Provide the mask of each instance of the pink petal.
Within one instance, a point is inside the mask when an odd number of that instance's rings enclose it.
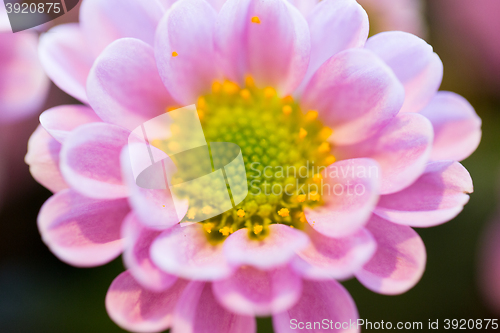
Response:
[[[381,217],[395,223],[417,227],[428,227],[438,225],[452,219],[462,211],[463,207],[469,200],[467,193],[473,193],[473,186],[471,177],[467,170],[458,162],[448,161],[439,161],[428,164],[424,173],[418,180],[408,187],[399,192],[382,196],[374,212]]]
[[[368,224],[367,229],[372,233],[378,244],[376,253],[370,261],[360,270],[355,275],[360,282],[369,289],[375,292],[383,294],[391,295],[404,293],[413,287],[419,281],[425,270],[426,256],[425,246],[419,235],[410,227],[396,224],[394,224],[374,215]]]
[[[291,269],[286,266],[269,271],[264,271],[248,266],[242,266],[232,276],[224,280],[217,281],[213,283],[213,292],[218,301],[229,311],[242,315],[257,316],[264,316],[287,310],[297,302],[300,297],[302,288],[302,280]]]
[[[269,233],[262,241],[250,239],[248,235],[248,229],[244,228],[237,231],[229,236],[224,243],[224,253],[227,259],[231,264],[239,266],[246,265],[250,265],[262,270],[266,270],[285,265],[294,257],[297,252],[305,248],[308,244],[309,240],[306,234],[296,229],[293,229],[288,226],[279,224],[269,225]]]
[[[366,48],[372,50],[388,64],[405,87],[405,101],[401,112],[417,112],[427,105],[431,100],[438,90],[442,80],[443,74],[443,65],[438,55],[433,52],[433,48],[423,40],[416,36],[405,32],[398,31],[382,32],[368,39],[366,44]]]
[[[287,0],[292,4],[307,18],[313,9],[318,3],[318,0]]]
[[[122,252],[122,243],[120,233],[122,221],[129,211],[128,205],[125,199],[111,200],[96,200],[81,195],[70,189],[66,189],[52,196],[41,208],[38,218],[38,226],[44,241],[54,254],[63,261],[75,266],[88,267],[102,265],[116,258]]]
[[[302,107],[305,110],[313,109],[318,111],[323,122],[334,130],[333,134],[330,138],[335,144],[350,144],[361,141],[373,135],[390,122],[399,111],[402,105],[404,97],[403,87],[387,65],[372,52],[362,49],[349,49],[338,54],[324,63],[312,78],[303,94]]]
[[[305,280],[303,284],[302,296],[298,303],[292,308],[287,311],[273,315],[273,326],[276,333],[289,333],[298,331],[303,332],[335,332],[352,333],[360,331],[356,323],[358,317],[358,313],[354,302],[349,294],[344,287],[334,280],[322,281],[309,281]],[[325,318],[328,322],[328,327],[307,327],[305,323],[310,322],[313,326],[315,321],[322,323]],[[335,323],[339,323],[344,329],[335,329]]]
[[[165,231],[153,241],[150,251],[151,257],[154,263],[164,271],[187,279],[198,280],[213,280],[225,278],[231,274],[233,270],[228,264],[224,256],[221,244],[217,245],[213,245],[209,243],[200,224],[188,225],[190,226],[177,225]]]
[[[131,159],[131,151],[137,156],[141,156],[140,152],[144,147],[140,144],[135,143],[129,145],[122,150],[121,156],[122,176],[129,192],[129,202],[140,222],[149,228],[160,230],[164,230],[178,224],[188,210],[187,203],[182,208],[175,205],[172,195],[169,189],[152,189],[142,188],[138,186],[132,170],[132,163],[141,163],[146,162],[150,165],[150,157],[148,153],[144,158],[148,161],[142,161],[142,158],[137,158]],[[150,145],[151,150],[155,156],[160,156],[162,152],[164,157],[168,158],[165,153]],[[166,182],[161,173],[162,179],[157,181],[160,184]]]
[[[39,112],[46,98],[49,86],[49,81],[38,59],[38,38],[36,34],[27,32],[15,33],[0,33],[0,74],[0,122],[13,121],[27,117],[35,112]]]
[[[362,7],[354,0],[324,0],[320,2],[308,0],[311,3],[318,3],[307,17],[311,35],[311,57],[307,73],[301,85],[303,89],[321,65],[331,57],[344,50],[351,48],[363,47],[368,36],[369,29],[368,16]]]
[[[198,96],[210,92],[212,81],[218,77],[213,39],[217,12],[204,0],[184,0],[175,4],[162,20],[159,25],[156,37],[155,51],[159,72],[166,87],[179,102],[186,105],[196,103]],[[179,56],[174,56],[172,52],[176,52]]]
[[[308,279],[345,279],[350,277],[365,264],[368,262],[375,252],[376,248],[376,243],[374,239],[366,229],[362,229],[354,234],[343,238],[331,238],[325,236],[311,228],[308,228],[308,234],[311,240],[310,246],[298,253],[298,259],[293,262],[293,267],[303,276]]]
[[[479,144],[481,139],[481,120],[477,115],[472,106],[466,99],[454,93],[442,91],[437,93],[431,101],[420,113],[429,119],[433,125],[435,134],[433,148],[431,156],[432,160],[443,160],[447,159],[460,161],[466,158],[475,151]]]
[[[340,238],[355,233],[367,222],[378,199],[380,171],[376,162],[370,159],[352,159],[341,161],[333,164],[322,172],[324,181],[321,185],[321,193],[326,204],[313,208],[307,208],[304,210],[305,216],[309,224],[317,231],[326,236]]]
[[[381,176],[380,178],[381,184],[380,194],[388,194],[400,191],[414,182],[422,174],[429,159],[432,147],[433,135],[432,124],[424,117],[418,114],[410,114],[404,113],[398,115],[385,127],[376,135],[363,142],[349,146],[338,146],[335,152],[335,156],[340,159],[360,157],[368,157],[377,161],[381,169]]]
[[[93,62],[94,58],[89,52],[86,40],[79,27],[76,23],[55,26],[40,38],[39,57],[45,71],[50,78],[57,86],[70,95],[87,104],[86,83],[87,77]]]
[[[308,66],[310,51],[310,37],[307,22],[301,13],[286,0],[272,0],[268,1],[248,0],[228,0],[220,12],[217,23],[216,42],[225,75],[235,81],[241,82],[245,75],[252,74],[258,86],[272,86],[276,88],[284,95],[291,93],[298,85],[303,78]],[[252,23],[252,17],[259,17],[260,23]]]
[[[103,1],[99,0],[86,0],[82,5],[80,9],[80,23],[82,31],[89,42],[92,53],[97,56],[110,44],[114,41],[121,38],[130,37],[139,39],[153,46],[155,31],[159,21],[163,15],[165,11],[162,5],[157,1],[110,0]]]
[[[187,284],[185,280],[180,280],[167,290],[160,293],[151,292],[141,287],[133,278],[129,271],[125,271],[116,278],[111,285],[107,293],[105,302],[107,311],[112,320],[121,327],[127,330],[137,332],[160,332],[165,330],[170,327],[173,321],[173,312],[183,291]]]
[[[186,288],[179,301],[175,313],[175,319],[172,329],[172,333],[256,333],[256,324],[255,317],[238,315],[227,311],[218,304],[212,292],[210,284],[201,282],[191,282]]]
[[[137,39],[125,38],[116,41],[109,45],[98,57],[89,75],[87,83],[87,92],[90,104],[99,116],[105,121],[133,130],[145,122],[165,112],[167,107],[176,104],[164,86],[158,73],[153,47]]]
[[[122,128],[114,125],[103,123],[93,123],[80,126],[70,134],[65,141],[61,153],[61,171],[65,179],[69,185],[79,192],[87,196],[97,198],[106,199],[125,197],[128,195],[127,188],[122,182],[120,162],[120,154],[123,147],[127,143],[129,132]]]
[[[177,277],[166,273],[160,270],[152,261],[150,257],[150,248],[153,241],[159,236],[160,232],[155,230],[144,227],[137,219],[133,213],[130,213],[124,221],[121,233],[124,240],[124,249],[123,260],[130,273],[139,284],[149,290],[159,292],[166,290],[170,287],[177,281]]]
[[[40,122],[44,129],[49,132],[50,135],[55,138],[58,142],[63,143],[66,138],[70,133],[74,129],[81,125],[94,122],[101,122],[101,120],[91,108],[81,105],[61,105],[45,111],[40,115]]]
[[[53,192],[57,192],[62,190],[68,188],[59,168],[59,156],[61,148],[61,144],[50,135],[42,126],[38,126],[28,142],[28,151],[24,161],[29,165],[31,174],[35,179],[38,182]]]

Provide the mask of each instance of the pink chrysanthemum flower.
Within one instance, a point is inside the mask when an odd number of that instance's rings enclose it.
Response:
[[[34,178],[56,193],[42,207],[38,221],[43,240],[58,257],[73,265],[85,267],[105,264],[122,253],[127,271],[116,278],[105,297],[109,314],[120,326],[133,331],[159,331],[172,327],[173,332],[255,332],[255,316],[272,315],[276,332],[290,332],[290,320],[313,322],[328,318],[341,324],[359,317],[352,298],[337,281],[354,276],[369,289],[384,294],[401,294],[415,285],[423,273],[426,257],[423,241],[411,227],[428,227],[449,221],[461,211],[473,189],[470,175],[459,162],[474,151],[480,140],[482,123],[466,100],[450,92],[438,92],[442,77],[442,63],[429,45],[412,34],[388,31],[368,39],[367,13],[353,0],[324,0],[305,13],[283,0],[234,0],[212,4],[204,0],[180,0],[167,11],[155,1],[84,0],[81,8],[80,25],[61,26],[42,37],[40,54],[45,68],[55,83],[90,106],[61,106],[42,113],[40,126],[30,140],[27,158]],[[200,223],[181,228],[169,191],[139,188],[131,176],[127,139],[134,128],[172,108],[196,103],[207,140],[233,142],[241,146],[249,179],[262,191],[270,185],[291,186],[292,195],[251,193],[238,207]],[[279,177],[262,169],[279,167],[307,167],[306,175]],[[306,190],[293,184],[319,184],[342,188],[364,189],[356,193]],[[323,167],[319,173],[308,167],[310,163]],[[209,187],[201,195],[212,195]],[[196,214],[187,210],[187,219]]]

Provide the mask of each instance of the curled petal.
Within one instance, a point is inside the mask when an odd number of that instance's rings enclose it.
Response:
[[[174,310],[183,291],[187,284],[186,280],[179,280],[171,287],[165,291],[158,293],[152,292],[140,286],[134,279],[129,271],[125,271],[116,278],[112,283],[107,293],[105,302],[107,311],[112,320],[124,329],[135,332],[160,332],[165,330],[171,326],[173,319]]]
[[[66,181],[76,190],[87,196],[97,198],[115,198],[126,197],[128,192],[126,187],[122,182],[120,162],[120,154],[123,147],[127,142],[129,132],[122,128],[114,125],[103,123],[94,123],[81,126],[72,132],[65,141],[61,153],[61,171]]]
[[[263,316],[284,311],[288,309],[295,304],[301,295],[302,285],[301,278],[286,266],[268,271],[264,271],[248,266],[244,266],[239,268],[233,275],[226,279],[213,282],[213,292],[218,301],[226,308],[232,312],[244,315],[257,316]]]
[[[387,194],[397,192],[412,184],[423,172],[431,154],[433,138],[433,130],[432,125],[429,120],[419,114],[413,114],[406,113],[402,114],[398,114],[390,123],[374,136],[360,143],[348,146],[338,146],[335,155],[341,159],[359,157],[368,157],[377,161],[380,166],[381,172],[380,178],[381,184],[380,194]]]
[[[50,135],[55,138],[59,142],[62,144],[71,131],[84,124],[95,122],[101,122],[101,120],[91,108],[81,105],[61,105],[63,106],[58,106],[45,111],[40,115],[40,122],[44,129],[49,132]]]
[[[217,77],[217,70],[214,46],[214,35],[217,12],[205,0],[183,0],[176,3],[159,24],[156,37],[155,52],[160,75],[165,85],[177,101],[186,105],[191,104],[197,101],[197,97],[210,91],[213,82]]]
[[[54,254],[62,260],[72,265],[86,267],[102,265],[116,258],[122,252],[122,243],[120,232],[122,221],[129,211],[128,205],[125,199],[111,200],[98,200],[85,197],[70,189],[66,189],[52,196],[42,207],[38,217],[38,226],[44,241]]]
[[[153,48],[141,40],[130,38],[126,38],[115,41],[111,44],[100,54],[90,72],[87,84],[87,92],[90,104],[98,115],[105,121],[133,130],[145,122],[165,112],[167,107],[173,105],[174,101],[164,86],[159,76]]]
[[[373,51],[388,64],[405,87],[405,102],[400,112],[418,112],[429,103],[438,90],[442,80],[443,74],[443,65],[438,55],[433,52],[433,48],[423,40],[416,36],[409,33],[398,31],[391,31],[377,34],[368,40],[365,47]]]
[[[355,233],[367,222],[378,199],[380,177],[377,163],[371,159],[360,159],[342,160],[327,167],[323,173],[324,183],[321,184],[321,193],[325,204],[318,207],[304,209],[305,216],[309,224],[317,231],[326,236],[340,238]]]
[[[360,270],[355,275],[360,282],[369,289],[375,292],[383,294],[392,295],[404,293],[413,287],[420,279],[425,269],[426,257],[425,245],[418,234],[411,227],[391,223],[374,215],[366,227],[372,234],[377,242],[377,251],[371,260]]]
[[[293,229],[288,226],[279,224],[269,225],[269,234],[262,240],[254,240],[249,238],[248,233],[248,229],[244,228],[237,231],[229,236],[224,243],[224,253],[230,263],[234,265],[250,265],[260,269],[265,270],[284,265],[290,261],[295,255],[299,251],[306,247],[309,242],[307,235],[299,230]]]
[[[362,49],[349,49],[338,54],[324,63],[313,76],[306,88],[303,95],[302,105],[304,110],[317,110],[323,122],[334,130],[330,140],[337,144],[350,144],[364,140],[372,136],[389,123],[399,111],[402,105],[404,97],[403,87],[387,65],[372,52]]]
[[[124,242],[124,247],[123,260],[130,273],[139,284],[152,291],[159,292],[166,290],[174,284],[177,280],[176,276],[165,273],[156,266],[151,259],[150,254],[150,248],[153,241],[159,236],[160,232],[143,226],[137,219],[133,213],[130,213],[124,221],[121,232]]]
[[[461,212],[464,206],[469,200],[468,193],[473,193],[473,186],[471,177],[467,170],[458,162],[448,161],[439,161],[428,164],[423,175],[411,185],[399,192],[381,196],[380,201],[373,212],[381,217],[395,223],[417,227],[427,227],[434,226],[449,221]]]
[[[431,101],[420,113],[430,120],[434,128],[434,141],[431,159],[436,160],[453,160],[460,161],[466,158],[475,151],[479,144],[481,139],[481,120],[470,103],[462,97],[454,93],[442,91],[437,93]]]
[[[296,330],[312,332],[332,332],[355,333],[360,331],[357,325],[351,325],[348,323],[356,323],[358,317],[358,313],[354,302],[349,294],[344,287],[334,280],[320,281],[310,281],[304,280],[302,295],[299,301],[295,306],[288,310],[273,316],[273,326],[276,333],[287,333],[296,331]],[[303,327],[298,323],[315,322],[323,322],[326,317],[328,320],[328,330],[321,330]],[[342,329],[335,328],[335,323],[339,323],[343,324]]]
[[[218,332],[231,333],[256,333],[256,325],[255,318],[251,316],[244,316],[232,313],[226,310],[218,304],[213,294],[209,283],[199,282],[191,282],[186,288],[179,301],[175,313],[175,319],[172,329],[172,333],[214,333]]]
[[[213,245],[209,243],[200,224],[185,226],[177,225],[165,231],[153,241],[150,251],[151,258],[156,265],[166,272],[188,279],[195,280],[213,280],[225,278],[231,274],[233,270],[228,264],[222,250],[222,245]]]
[[[87,104],[86,83],[87,77],[93,63],[94,57],[89,54],[86,40],[77,23],[72,23],[54,27],[46,33],[41,36],[39,48],[39,58],[45,71],[50,78],[57,86],[70,95]]]
[[[228,0],[220,12],[217,23],[216,38],[216,43],[225,75],[235,81],[241,82],[245,75],[251,74],[259,86],[269,86],[276,87],[284,95],[290,94],[296,88],[303,78],[308,66],[311,45],[308,25],[304,17],[295,7],[285,0],[260,1],[256,0]]]
[[[42,126],[38,126],[37,128],[30,138],[28,144],[28,151],[24,161],[29,165],[32,176],[41,184],[53,192],[57,192],[68,187],[61,173],[59,166],[61,144],[50,135]]]
[[[350,277],[365,264],[369,261],[375,252],[376,248],[376,242],[372,236],[366,229],[362,229],[354,234],[341,238],[331,238],[325,236],[311,228],[307,231],[311,241],[309,246],[298,253],[298,258],[293,262],[293,266],[304,278],[311,279],[345,279]]]

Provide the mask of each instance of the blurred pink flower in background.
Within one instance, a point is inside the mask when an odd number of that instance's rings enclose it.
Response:
[[[172,326],[174,332],[255,332],[255,316],[272,316],[276,332],[290,332],[289,320],[318,321],[327,318],[342,322],[359,317],[353,299],[337,281],[356,276],[367,288],[382,294],[400,294],[414,287],[424,272],[426,257],[424,244],[412,227],[430,227],[453,219],[465,206],[473,189],[469,173],[459,162],[474,152],[481,138],[481,121],[468,101],[451,92],[438,92],[443,72],[441,60],[424,40],[404,32],[385,32],[368,39],[368,20],[365,11],[353,0],[325,0],[302,12],[285,1],[228,1],[224,5],[198,0],[181,0],[168,11],[156,1],[83,0],[79,24],[57,26],[42,37],[39,53],[49,77],[68,93],[91,106],[61,106],[45,111],[40,118],[41,124],[30,140],[26,160],[35,179],[55,193],[43,206],[37,222],[44,241],[61,260],[76,266],[87,267],[105,264],[122,254],[127,270],[113,281],[105,301],[109,313],[118,325],[133,331],[162,331]],[[289,198],[248,198],[242,206],[223,214],[223,218],[181,228],[168,191],[140,189],[131,178],[127,142],[130,131],[169,108],[196,103],[208,137],[213,141],[235,141],[249,160],[267,164],[276,158],[286,165],[311,159],[329,167],[325,173],[308,177],[305,182],[324,181],[332,187],[359,183],[366,191],[361,195],[305,193],[313,197],[309,201],[298,192]],[[349,168],[377,170],[376,175],[331,177],[330,170]]]
[[[424,1],[420,0],[357,0],[365,9],[369,15],[370,23],[370,30],[371,34],[376,34],[380,32],[397,30],[411,33],[425,39],[427,29],[424,16]]]

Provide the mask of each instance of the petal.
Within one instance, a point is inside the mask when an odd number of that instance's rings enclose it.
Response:
[[[191,282],[186,288],[179,301],[175,313],[175,319],[172,329],[172,333],[216,333],[220,332],[229,333],[256,333],[256,324],[255,317],[238,315],[230,312],[226,310],[218,304],[212,292],[210,284],[201,282]]]
[[[216,39],[217,48],[221,58],[225,75],[235,81],[240,82],[245,75],[252,74],[258,86],[271,86],[276,88],[284,95],[290,94],[298,85],[302,79],[307,69],[310,53],[310,37],[308,25],[302,14],[286,0],[272,0],[268,1],[248,0],[229,0],[223,7],[219,15],[217,24]],[[252,23],[253,17],[258,17],[261,23]]]
[[[147,44],[137,39],[125,38],[114,42],[107,47],[96,60],[91,70],[87,83],[87,92],[90,104],[98,115],[105,121],[133,130],[145,122],[165,112],[167,107],[176,104],[164,86],[159,76],[153,48]]]
[[[433,48],[423,40],[416,36],[405,32],[397,31],[391,31],[378,34],[368,39],[365,47],[376,53],[380,57],[389,65],[405,88],[405,101],[403,106],[401,112],[417,112],[427,105],[431,100],[438,90],[442,80],[443,74],[443,65],[438,55],[433,52]]]
[[[360,157],[368,157],[377,161],[380,166],[381,172],[380,178],[381,184],[380,194],[387,194],[397,192],[412,184],[425,170],[425,166],[429,159],[432,147],[433,135],[432,124],[424,117],[418,114],[407,114],[403,113],[398,115],[385,127],[376,135],[363,142],[348,146],[338,146],[334,153],[336,157],[342,159]]]
[[[165,11],[162,5],[157,1],[110,0],[105,1],[97,0],[86,0],[82,5],[80,9],[80,23],[82,31],[87,39],[92,42],[91,47],[93,54],[98,55],[111,43],[116,40],[121,38],[130,37],[140,39],[146,43],[153,45],[155,32],[158,23]]]
[[[114,125],[103,123],[93,123],[80,126],[70,134],[65,141],[61,154],[61,163],[60,163],[62,174],[69,185],[79,192],[87,196],[96,198],[107,199],[113,198],[126,197],[128,192],[126,186],[122,184],[120,161],[120,155],[122,147],[127,143],[129,132],[124,129]]]
[[[308,228],[308,234],[311,240],[311,244],[305,249],[298,253],[298,259],[293,262],[293,267],[304,277],[308,279],[345,279],[350,277],[365,264],[368,262],[375,252],[376,248],[376,243],[374,239],[366,229],[362,229],[354,234],[343,238],[331,238],[325,236],[311,228]]]
[[[225,278],[231,274],[233,270],[228,264],[222,250],[222,245],[213,245],[209,243],[200,224],[187,225],[189,226],[177,225],[163,232],[153,243],[150,251],[153,262],[164,271],[187,279],[198,280],[213,280]]]
[[[40,122],[44,129],[54,138],[62,144],[71,131],[84,124],[95,122],[101,122],[101,120],[91,108],[81,105],[61,105],[63,106],[58,106],[45,111],[40,115]]]
[[[157,31],[155,49],[156,58],[160,75],[166,87],[181,104],[194,104],[199,96],[210,91],[213,80],[217,78],[217,66],[214,66],[216,59],[213,38],[217,13],[205,0],[183,0],[176,3],[160,23]]]
[[[39,48],[39,57],[45,71],[52,81],[65,92],[86,104],[88,102],[85,88],[87,77],[92,65],[94,58],[88,53],[88,46],[84,37],[77,23],[72,23],[54,27],[46,33],[41,36]]]
[[[281,266],[289,262],[295,255],[299,251],[307,246],[309,240],[306,234],[298,230],[285,225],[277,224],[269,225],[269,234],[262,240],[258,240],[250,239],[248,235],[248,229],[244,228],[237,231],[229,236],[224,243],[224,253],[230,263],[234,265],[250,265],[260,269],[265,270]]]
[[[404,97],[404,91],[402,86],[389,68],[372,52],[362,49],[351,49],[342,52],[331,58],[320,67],[307,86],[302,98],[302,110],[317,110],[323,122],[334,130],[333,134],[330,138],[335,144],[350,144],[361,141],[373,135],[392,120],[399,111],[402,105]]]
[[[372,233],[378,244],[376,253],[370,261],[360,270],[355,275],[360,282],[369,289],[375,292],[383,294],[392,295],[404,293],[410,289],[419,281],[425,270],[426,256],[425,246],[419,235],[412,229],[408,226],[398,225],[384,220],[374,215],[368,224],[367,229]]]
[[[286,266],[269,271],[264,271],[248,266],[244,266],[239,268],[232,276],[224,280],[217,281],[213,283],[213,292],[218,301],[229,311],[242,315],[257,316],[264,316],[287,310],[296,303],[301,294],[302,286],[302,282],[299,276]]]
[[[289,2],[293,5],[307,18],[308,16],[316,5],[318,4],[318,0],[288,0],[288,2]]]
[[[69,187],[68,186],[63,177],[59,168],[59,156],[61,148],[61,144],[50,135],[42,126],[38,126],[37,128],[30,138],[28,144],[28,151],[25,157],[25,163],[29,165],[31,174],[35,180],[53,192],[57,192]]]
[[[330,58],[340,52],[347,49],[352,48],[363,47],[368,36],[369,28],[368,16],[362,7],[354,0],[324,0],[320,2],[314,1],[308,1],[318,3],[307,17],[311,36],[311,56],[309,66],[307,72],[299,90],[303,90],[311,78],[321,65]]]
[[[448,221],[452,219],[462,211],[463,207],[469,200],[467,193],[473,193],[473,186],[471,177],[467,170],[458,162],[448,161],[439,161],[428,164],[424,173],[416,182],[399,192],[382,196],[374,212],[381,217],[395,223],[417,227],[428,227],[437,225]]]
[[[310,281],[304,280],[303,286],[302,296],[298,303],[292,308],[287,311],[273,315],[273,326],[276,333],[289,333],[297,330],[311,332],[337,332],[352,333],[361,331],[357,327],[356,323],[358,318],[358,313],[354,302],[349,294],[344,287],[334,280],[322,281]],[[327,318],[327,329],[322,324],[322,329],[317,327],[307,327],[305,324],[309,322],[313,326],[315,321],[323,323],[325,318]],[[335,323],[340,323],[344,329],[335,329]]]
[[[141,287],[133,278],[128,270],[119,275],[112,283],[107,293],[105,302],[107,311],[112,320],[121,327],[127,330],[137,332],[157,332],[164,331],[172,325],[173,313],[182,292],[187,284],[185,280],[180,280],[166,291],[159,293],[149,291]]]
[[[55,255],[63,261],[75,266],[88,267],[102,265],[116,258],[122,252],[122,243],[120,233],[122,221],[129,211],[128,205],[125,199],[111,200],[98,200],[85,197],[70,189],[66,189],[54,195],[42,206],[38,218],[38,226],[43,240]]]
[[[133,172],[133,164],[144,164],[148,166],[152,165],[148,152],[141,154],[144,147],[142,144],[132,143],[122,150],[121,156],[122,176],[129,192],[129,202],[140,222],[149,228],[160,230],[164,230],[173,226],[179,223],[187,212],[187,203],[182,207],[175,204],[171,193],[169,189],[152,189],[139,187]],[[167,160],[168,158],[166,154],[153,146],[149,146],[154,156],[159,156],[163,157]],[[161,177],[158,181],[160,184],[165,182],[164,176],[162,172]],[[133,160],[130,155],[134,156]]]
[[[442,91],[437,93],[431,101],[420,113],[429,119],[433,125],[435,134],[434,139],[433,150],[431,156],[432,160],[443,160],[447,159],[460,161],[466,158],[474,152],[480,143],[481,137],[481,120],[477,115],[472,106],[466,99],[454,93]]]
[[[2,52],[0,56],[0,122],[13,121],[27,117],[35,112],[39,112],[46,98],[50,83],[38,59],[38,39],[36,34],[32,33],[0,33],[0,48]]]
[[[177,281],[177,277],[166,273],[160,270],[152,261],[150,257],[150,248],[153,241],[159,236],[160,232],[155,230],[149,229],[145,227],[139,222],[134,214],[130,213],[124,221],[121,233],[124,240],[124,249],[123,260],[130,273],[140,285],[152,291],[159,292],[166,290],[170,287]]]
[[[326,236],[333,237],[343,237],[355,233],[367,222],[378,199],[379,185],[380,180],[379,175],[380,171],[376,162],[370,159],[353,159],[349,160],[344,160],[333,164],[323,171],[323,181],[320,191],[325,204],[318,207],[304,209],[305,216],[309,224],[317,231]]]

